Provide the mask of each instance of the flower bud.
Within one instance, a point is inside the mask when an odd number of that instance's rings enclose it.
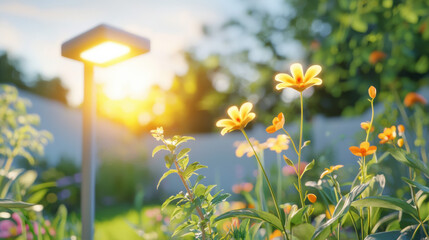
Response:
[[[376,88],[373,86],[371,86],[368,90],[369,95],[373,100],[376,96]]]
[[[405,129],[404,125],[400,124],[399,126],[398,124],[398,130],[400,137],[403,133],[404,135]]]
[[[398,139],[397,144],[399,147],[402,147],[404,143],[404,139],[400,138],[402,139]]]
[[[307,196],[308,200],[312,203],[315,203],[317,200],[317,196],[314,194],[308,194]]]

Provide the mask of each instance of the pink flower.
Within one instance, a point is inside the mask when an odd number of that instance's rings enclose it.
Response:
[[[15,237],[21,235],[22,231],[22,221],[18,214],[17,213],[13,213],[12,216],[12,218],[14,221],[8,219],[6,220],[0,221],[0,238],[8,238]]]

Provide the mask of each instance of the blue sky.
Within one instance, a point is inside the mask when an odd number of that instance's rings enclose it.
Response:
[[[244,12],[240,0],[214,0],[210,1],[196,0],[129,0],[125,1],[111,0],[61,0],[1,0],[0,5],[0,49],[9,52],[12,56],[21,60],[21,65],[28,78],[40,72],[43,76],[50,77],[59,76],[71,91],[68,97],[70,103],[75,106],[82,101],[83,73],[83,68],[81,63],[61,57],[60,50],[61,43],[78,34],[101,23],[107,23],[151,39],[152,48],[150,53],[108,68],[97,68],[95,74],[95,79],[100,83],[104,84],[106,93],[113,98],[119,98],[128,95],[142,98],[150,85],[156,83],[167,88],[174,73],[182,73],[186,70],[186,66],[180,54],[182,50],[195,45],[204,45],[201,27],[203,23],[212,24],[219,24],[230,17]]]

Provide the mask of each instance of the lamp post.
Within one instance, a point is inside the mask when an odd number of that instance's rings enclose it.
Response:
[[[84,96],[82,113],[83,117],[82,126],[82,165],[81,200],[82,240],[92,240],[94,233],[95,197],[95,172],[96,167],[95,154],[94,128],[96,102],[95,93],[95,86],[93,76],[94,66],[105,67],[115,64],[150,51],[150,41],[147,39],[111,26],[105,24],[101,24],[63,43],[61,47],[61,56],[82,62],[84,65]]]

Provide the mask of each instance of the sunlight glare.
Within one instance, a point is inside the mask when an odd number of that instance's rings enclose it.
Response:
[[[122,56],[129,53],[131,49],[127,46],[115,42],[109,41],[107,41],[85,51],[80,54],[81,58],[95,63],[101,64]]]

